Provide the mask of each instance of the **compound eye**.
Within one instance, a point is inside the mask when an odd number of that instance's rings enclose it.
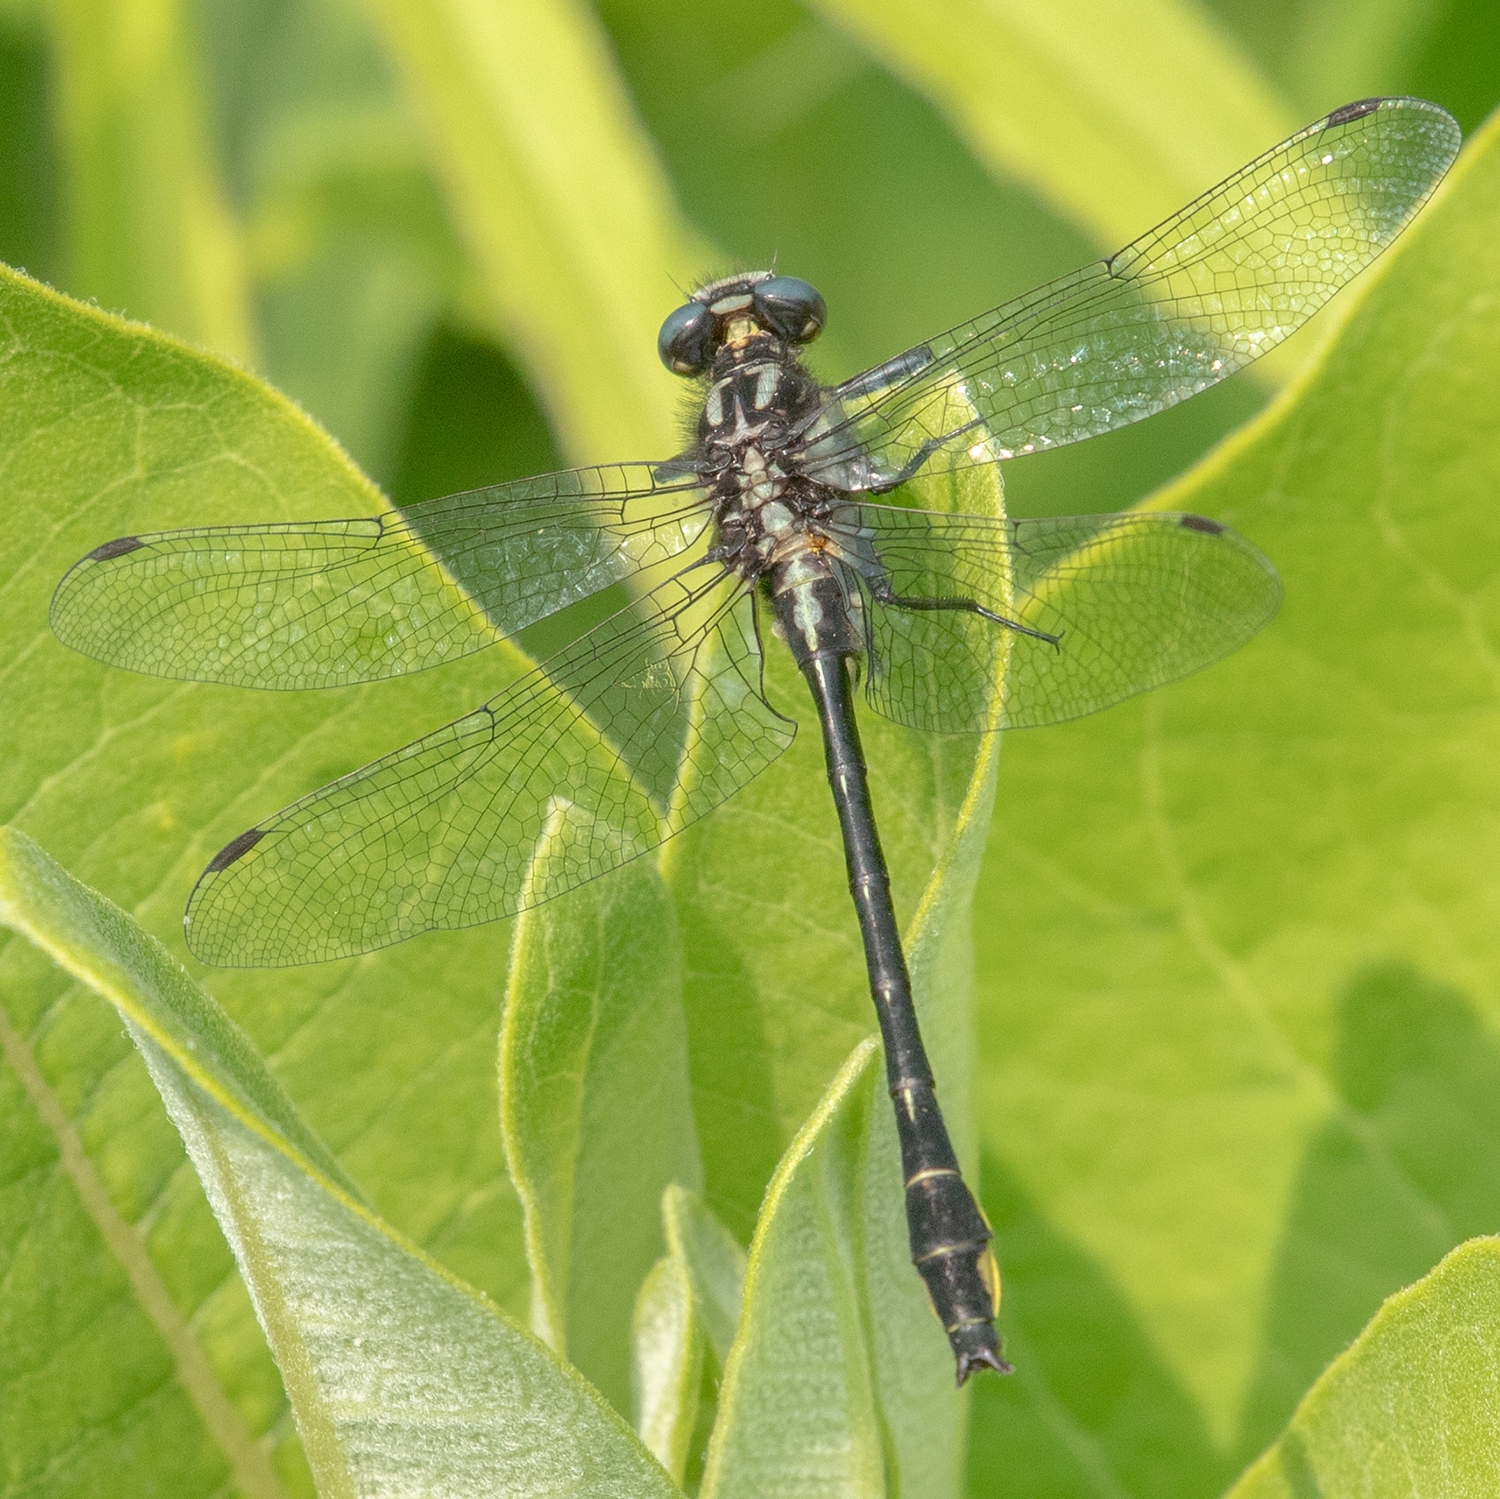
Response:
[[[807,343],[816,338],[826,323],[827,310],[824,300],[818,291],[806,281],[793,277],[774,277],[756,284],[752,293],[756,312],[763,326],[784,340],[797,343]]]
[[[715,324],[715,317],[704,304],[694,301],[676,309],[664,322],[659,333],[658,348],[660,359],[670,371],[682,375],[700,375],[708,369],[713,353],[712,340]]]

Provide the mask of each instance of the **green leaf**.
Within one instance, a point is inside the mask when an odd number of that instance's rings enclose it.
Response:
[[[620,1420],[587,1384],[477,1294],[387,1228],[317,1164],[325,1158],[244,1038],[162,949],[116,908],[70,878],[29,840],[9,829],[0,834],[0,918],[117,1008],[142,1054],[210,1197],[283,1372],[320,1494],[334,1496],[416,1489],[431,1495],[599,1493],[670,1495],[676,1492]]]
[[[1500,1340],[1500,1238],[1482,1238],[1463,1244],[1417,1284],[1389,1298],[1355,1343],[1317,1381],[1280,1439],[1231,1490],[1228,1499],[1299,1499],[1302,1495],[1371,1494],[1388,1499],[1491,1494],[1500,1482],[1500,1380],[1494,1355]]]
[[[678,1485],[682,1484],[697,1421],[704,1360],[704,1339],[690,1275],[681,1258],[673,1254],[659,1260],[641,1283],[633,1313],[631,1331],[633,1404],[637,1434]]]
[[[405,108],[361,8],[300,0],[268,5],[264,0],[213,0],[202,28],[232,170],[244,198],[246,253],[255,282],[264,374],[323,423],[366,471],[387,485],[397,470],[424,348],[438,321],[460,300],[469,272],[437,187],[426,168],[420,132]],[[265,35],[274,26],[280,43],[267,48]]]
[[[214,358],[61,297],[10,271],[0,271],[0,437],[6,457],[7,524],[0,533],[0,650],[6,707],[0,718],[0,814],[43,841],[181,955],[181,913],[196,875],[214,851],[262,815],[483,700],[517,667],[508,647],[373,691],[267,695],[158,681],[104,668],[60,647],[46,626],[50,592],[71,563],[108,537],[188,524],[377,514],[385,502],[331,440],[274,391]],[[215,974],[212,987],[378,1212],[512,1312],[525,1313],[527,1290],[519,1208],[507,1181],[497,1127],[494,1039],[510,931],[496,926],[340,964],[272,976],[254,971]],[[34,1059],[124,1221],[136,1227],[177,1309],[257,1437],[275,1426],[279,1444],[292,1438],[278,1381],[237,1274],[145,1071],[118,1027],[52,967],[0,935],[0,993],[21,1047]],[[40,1326],[54,1320],[75,1270],[65,1257],[51,1257],[27,1288]],[[99,1357],[117,1383],[155,1347],[150,1331],[108,1339]],[[80,1451],[87,1422],[61,1442]]]
[[[431,162],[483,283],[488,310],[540,393],[563,448],[578,462],[668,456],[681,445],[676,418],[677,386],[655,357],[655,338],[662,318],[664,277],[690,278],[705,258],[676,217],[669,186],[616,74],[606,43],[586,9],[567,0],[533,0],[480,9],[451,0],[366,0],[412,105],[427,129]]]
[[[637,859],[612,879],[602,880],[522,914],[516,926],[500,1046],[501,1121],[510,1173],[523,1207],[532,1284],[532,1326],[559,1354],[570,1358],[624,1414],[630,1411],[630,1321],[638,1290],[664,1246],[660,1202],[669,1182],[693,1188],[701,1178],[689,1091],[679,952],[672,905],[651,861]],[[554,827],[539,841],[532,864],[546,866],[566,832]]]
[[[1192,0],[1152,0],[1126,8],[1101,0],[1039,6],[1023,0],[819,1],[816,9],[850,32],[896,75],[930,97],[991,171],[1026,184],[1053,209],[1076,224],[1103,250],[1124,244],[1304,123]]]
[[[695,1193],[670,1184],[662,1196],[662,1220],[668,1251],[642,1282],[632,1323],[632,1384],[637,1432],[680,1485],[687,1478],[692,1493],[700,1484],[707,1439],[718,1414],[718,1390],[740,1319],[746,1270],[745,1252]]]
[[[871,1037],[857,1047],[785,1155],[767,1191],[750,1257],[741,1327],[726,1370],[702,1491],[706,1499],[775,1493],[780,1496],[952,1494],[957,1484],[961,1452],[954,1438],[965,1399],[953,1386],[951,1357],[910,1262],[895,1131],[878,1043]]]
[[[7,1481],[18,1492],[74,1493],[168,1491],[183,1499],[220,1494],[229,1482],[244,1499],[279,1499],[312,1488],[294,1445],[273,1452],[266,1430],[281,1412],[282,1395],[274,1371],[232,1356],[229,1337],[207,1335],[203,1322],[238,1312],[222,1295],[194,1325],[180,1309],[181,1269],[161,1262],[163,1218],[170,1222],[171,1206],[139,1231],[123,1217],[112,1195],[119,1160],[131,1136],[116,1086],[107,1146],[75,1126],[71,1099],[55,1085],[50,1056],[37,1054],[0,1010],[0,1300],[0,1389]]]
[[[256,342],[239,237],[209,141],[204,83],[183,0],[152,0],[145,6],[124,0],[57,0],[49,6],[58,130],[65,162],[70,289],[251,364],[255,360]]]
[[[707,1340],[721,1367],[727,1362],[741,1317],[747,1266],[745,1251],[697,1194],[669,1186],[662,1200],[663,1227],[671,1256],[683,1265],[692,1287]]]
[[[1500,1215],[1500,1019],[1490,978],[1500,957],[1492,913],[1500,893],[1500,739],[1493,643],[1497,625],[1500,321],[1493,295],[1493,247],[1500,232],[1500,141],[1493,123],[1469,143],[1446,187],[1393,251],[1343,300],[1347,321],[1324,359],[1259,420],[1152,503],[1230,521],[1279,564],[1287,592],[1282,617],[1240,655],[1195,679],[1089,721],[1008,742],[996,831],[978,905],[987,1203],[999,1230],[1019,1376],[977,1400],[970,1463],[977,1493],[998,1468],[1026,1474],[1018,1493],[1098,1493],[1102,1475],[1126,1493],[1199,1494],[1224,1483],[1277,1432],[1311,1382],[1392,1292]]]

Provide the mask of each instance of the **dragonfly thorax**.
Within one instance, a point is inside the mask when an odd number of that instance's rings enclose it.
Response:
[[[823,394],[815,378],[803,367],[793,346],[760,330],[736,345],[725,343],[716,356],[698,427],[696,452],[699,474],[715,495],[721,554],[746,577],[758,577],[791,550],[806,545],[809,520],[822,508],[821,487],[800,476],[783,459],[786,448],[820,403]]]
[[[707,377],[692,455],[701,479],[714,495],[717,555],[747,578],[759,577],[792,553],[823,542],[809,523],[826,508],[823,486],[801,476],[789,454],[795,445],[805,446],[805,434],[827,395],[801,361],[799,348],[817,336],[827,318],[822,296],[805,280],[754,271],[707,283],[664,321],[658,341],[663,362],[676,373]]]

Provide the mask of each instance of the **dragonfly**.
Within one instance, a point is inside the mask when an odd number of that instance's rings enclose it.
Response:
[[[1304,128],[1111,257],[1022,295],[830,388],[818,383],[801,354],[827,323],[825,299],[805,280],[765,270],[703,284],[661,325],[659,356],[702,395],[695,441],[671,459],[568,470],[340,521],[219,526],[119,537],[94,548],[58,584],[50,619],[62,642],[103,662],[169,678],[284,690],[341,687],[440,666],[603,597],[619,603],[473,711],[263,819],[212,857],[184,916],[188,948],[210,965],[271,966],[341,959],[425,932],[505,918],[642,856],[731,796],[787,749],[796,727],[767,698],[761,665],[768,634],[783,641],[812,692],[895,1110],[912,1257],[952,1349],[959,1385],[975,1370],[1009,1371],[994,1324],[1001,1289],[989,1225],[958,1166],[922,1040],[858,730],[856,703],[910,728],[967,735],[1060,723],[1185,676],[1239,648],[1275,615],[1282,591],[1272,564],[1224,524],[1199,515],[1146,512],[1026,520],[916,508],[908,486],[1112,431],[1201,392],[1281,342],[1390,245],[1429,196],[1457,153],[1458,127],[1440,107],[1414,98],[1352,102]]]

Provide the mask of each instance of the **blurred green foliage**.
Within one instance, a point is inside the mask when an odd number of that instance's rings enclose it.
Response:
[[[1307,119],[1363,94],[1413,91],[1441,102],[1472,132],[1500,99],[1500,31],[1485,0],[1156,0],[1151,6],[686,0],[411,5],[381,0],[8,0],[0,6],[0,256],[64,290],[247,362],[323,424],[397,503],[579,461],[659,456],[686,397],[655,362],[653,334],[685,277],[771,260],[821,287],[833,316],[814,362],[839,377],[1106,250]],[[1483,698],[1401,705],[1445,750],[1425,761],[1356,710],[1390,692],[1389,661],[1427,685],[1487,621],[1380,632],[1436,608],[1431,580],[1477,552],[1493,443],[1473,388],[1425,387],[1471,407],[1483,442],[1438,492],[1453,508],[1444,538],[1388,580],[1393,475],[1418,495],[1442,453],[1389,454],[1385,430],[1350,426],[1330,459],[1318,442],[1403,378],[1360,348],[1320,376],[1303,430],[1281,412],[1242,473],[1217,460],[1183,501],[1232,518],[1273,554],[1289,579],[1287,634],[1185,705],[1176,748],[1149,704],[1004,748],[998,830],[978,895],[979,1129],[1023,1374],[971,1403],[970,1492],[1209,1496],[1275,1435],[1321,1368],[1393,1292],[1464,1235],[1497,1228],[1494,969],[1473,906],[1492,877],[1474,808],[1495,793],[1478,771],[1444,804]],[[251,818],[473,700],[475,673],[338,699],[279,701],[101,677],[55,649],[35,614],[60,567],[105,535],[151,525],[257,518],[139,474],[86,514],[29,511],[6,574],[9,716],[0,806],[169,941],[195,868]],[[215,976],[212,986],[374,1205],[423,1247],[513,1311],[527,1306],[521,1213],[500,1160],[492,1048],[510,934],[491,929],[293,977]],[[743,1240],[775,1161],[868,1021],[852,949],[812,919],[810,979],[829,999],[809,1022],[772,969],[793,947],[757,950],[711,873],[746,861],[770,783],[684,848],[685,1003],[709,1198]],[[281,1394],[222,1243],[135,1057],[99,1006],[12,943],[0,961],[14,1023],[248,1426],[269,1438],[286,1492],[306,1486]],[[181,1493],[211,1492],[224,1476],[160,1359],[109,1360],[137,1344],[128,1291],[71,1197],[46,1198],[49,1142],[16,1124],[10,1218],[46,1243],[87,1243],[49,1294],[76,1311],[60,1344],[110,1386],[77,1420],[144,1410],[182,1467]],[[1265,404],[1270,387],[1239,379],[1144,425],[1006,466],[1012,514],[1115,510],[1165,484]],[[1331,691],[1307,662],[1360,631],[1374,644],[1350,669],[1355,705],[1319,721]],[[1143,746],[1177,756],[1175,788],[1209,788],[1166,818],[1142,789]],[[908,902],[930,873],[931,839],[899,808],[891,838]],[[1292,681],[1276,745],[1210,732],[1240,701],[1261,718]],[[1255,961],[1272,1002],[1250,1025],[1277,1042],[1258,1051],[1228,1021]],[[831,856],[782,914],[831,911],[842,896]],[[328,514],[338,494],[278,489],[284,515]],[[1183,858],[1208,906],[1197,927],[1175,910]],[[1186,824],[1198,843],[1164,854],[1162,829]],[[1413,307],[1447,272],[1405,283]],[[1461,355],[1477,373],[1493,352],[1481,339]],[[8,1070],[6,1118],[28,1118]],[[785,773],[813,785],[816,755]],[[1473,866],[1443,883],[1459,845]],[[1216,804],[1244,805],[1224,834]],[[1437,791],[1410,816],[1411,786]]]

